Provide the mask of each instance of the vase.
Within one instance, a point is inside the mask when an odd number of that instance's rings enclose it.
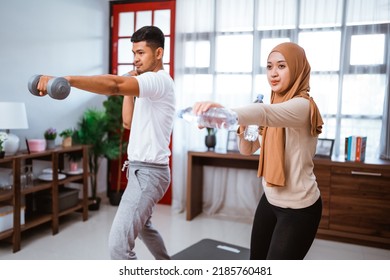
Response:
[[[55,147],[55,141],[54,139],[50,139],[48,140],[47,138],[46,143],[46,149],[51,150],[49,149],[54,149]]]
[[[5,151],[0,151],[0,159],[5,157]]]
[[[216,135],[214,134],[210,135],[206,135],[205,140],[205,144],[208,149],[209,150],[213,150],[215,148],[216,144]]]

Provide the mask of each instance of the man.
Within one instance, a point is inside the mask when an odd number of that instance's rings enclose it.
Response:
[[[170,259],[160,234],[152,226],[151,217],[155,204],[162,198],[168,187],[170,182],[169,158],[170,154],[169,146],[175,112],[175,104],[174,83],[171,77],[163,69],[164,35],[159,28],[152,26],[145,26],[135,32],[132,37],[135,70],[130,72],[125,76],[106,75],[92,76],[65,76],[71,86],[98,94],[111,95],[124,95],[122,110],[123,124],[125,128],[131,129],[128,147],[128,160],[123,168],[128,167],[127,173],[128,183],[120,203],[110,231],[109,242],[110,255],[112,259],[138,259],[134,250],[136,237],[140,237],[156,259]],[[47,76],[42,76],[37,88],[42,94],[46,94],[47,82],[53,77]]]

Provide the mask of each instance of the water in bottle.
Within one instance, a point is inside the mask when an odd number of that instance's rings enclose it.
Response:
[[[195,115],[192,111],[192,107],[189,107],[182,110],[178,113],[178,117],[190,122],[196,123],[198,125],[203,127],[214,128],[218,128],[233,129],[237,124],[237,114],[233,111],[229,109],[225,108],[211,108],[205,112],[200,115]]]
[[[244,138],[245,140],[253,142],[257,140],[259,133],[259,126],[257,125],[248,125],[245,130],[244,133]],[[254,102],[255,103],[263,103],[263,97],[265,97],[261,94],[259,94]]]

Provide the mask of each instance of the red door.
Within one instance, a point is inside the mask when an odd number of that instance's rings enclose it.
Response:
[[[132,48],[130,39],[132,34],[137,30],[143,26],[152,25],[159,27],[165,35],[165,49],[163,61],[165,70],[174,78],[174,55],[175,21],[175,0],[168,1],[155,1],[147,2],[143,1],[138,3],[133,1],[130,3],[116,2],[110,2],[111,20],[110,65],[111,74],[121,75],[133,69],[133,56],[131,50]],[[110,161],[109,166],[109,191],[115,191],[120,181],[120,189],[124,190],[127,182],[125,173],[120,171],[121,166],[126,159],[125,153],[119,161]],[[167,192],[160,202],[164,204],[171,204],[172,195],[170,186]],[[128,140],[128,131],[126,131],[124,137]]]

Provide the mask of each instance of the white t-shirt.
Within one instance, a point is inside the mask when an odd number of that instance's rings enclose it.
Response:
[[[175,92],[173,79],[163,70],[156,72],[147,72],[135,77],[138,81],[139,85],[139,98],[136,99],[127,151],[128,155],[128,160],[162,164],[168,164],[171,152],[169,146],[175,113]]]

